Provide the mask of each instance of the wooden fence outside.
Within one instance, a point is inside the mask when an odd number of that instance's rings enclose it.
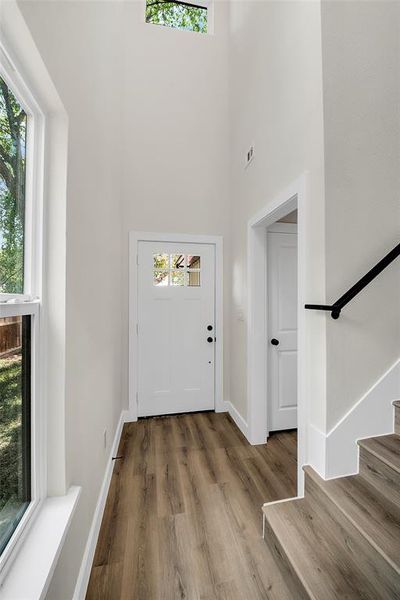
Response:
[[[13,351],[17,351],[21,349],[22,339],[22,320],[20,316],[14,317],[5,317],[0,319],[0,358],[9,354]]]

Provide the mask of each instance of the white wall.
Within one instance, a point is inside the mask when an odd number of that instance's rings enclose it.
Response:
[[[323,50],[321,46],[321,6],[319,1],[235,1],[230,4],[216,0],[214,35],[195,34],[144,24],[144,2],[21,1],[20,6],[69,115],[70,138],[67,200],[66,393],[66,441],[67,483],[83,485],[83,495],[48,595],[51,600],[65,600],[71,596],[108,454],[102,446],[105,427],[111,441],[121,409],[127,407],[127,316],[128,230],[141,230],[225,235],[225,395],[246,420],[247,416],[246,322],[239,319],[247,310],[247,221],[301,175],[308,172],[307,204],[304,216],[307,234],[306,302],[330,301],[391,246],[398,228],[396,163],[399,137],[394,120],[397,108],[387,100],[398,91],[393,69],[397,68],[396,8],[394,4],[386,11],[370,3],[336,3],[322,5]],[[396,351],[396,320],[392,273],[388,272],[358,303],[335,324],[324,313],[306,313],[306,386],[310,423],[324,433],[382,372]],[[255,143],[256,157],[248,169],[244,170],[244,157],[250,143]],[[376,306],[384,294],[388,304],[377,316]],[[326,161],[327,211],[325,216],[325,151]],[[328,406],[326,402],[326,364],[328,359]],[[371,54],[368,43],[379,48]]]
[[[103,429],[107,429],[110,444],[122,408],[127,408],[128,288],[128,230],[139,230],[224,235],[225,257],[226,319],[229,315],[229,262],[228,129],[228,3],[217,1],[214,17],[214,35],[177,31],[144,23],[144,2],[20,2],[21,9],[64,104],[69,118],[69,151],[67,205],[66,392],[66,443],[67,483],[82,485],[83,493],[48,594],[50,600],[65,600],[71,597],[92,518],[108,454],[103,448]],[[228,344],[225,358],[227,386],[229,384]]]
[[[304,173],[308,172],[307,204],[305,218],[307,238],[306,302],[324,301],[325,293],[324,264],[324,181],[320,4],[316,2],[246,2],[231,3],[230,85],[232,237],[233,295],[231,330],[231,401],[246,420],[247,414],[246,332],[248,324],[239,317],[247,314],[247,222],[258,211],[273,201],[277,194],[288,187]],[[324,348],[325,316],[318,314],[306,314],[307,340],[306,383],[311,419],[319,427],[325,427],[325,352]],[[248,169],[244,169],[245,154],[251,142],[255,144],[255,157]]]
[[[309,171],[309,209],[306,218],[308,241],[306,301],[312,303],[332,302],[339,296],[397,243],[400,223],[399,178],[400,146],[399,91],[400,81],[399,2],[322,2],[279,2],[231,2],[230,77],[232,171],[232,253],[233,275],[231,400],[245,418],[247,413],[246,390],[246,323],[239,318],[247,309],[246,270],[246,224],[248,219],[304,171]],[[306,316],[307,342],[306,370],[310,424],[320,432],[328,432],[395,361],[400,354],[400,320],[398,314],[400,295],[400,266],[394,264],[344,311],[338,322],[323,313],[308,312]],[[254,141],[256,152],[254,161],[247,170],[243,168],[245,152]]]
[[[324,2],[322,6],[322,29],[326,182],[326,281],[328,302],[334,301],[399,242],[400,216],[400,8],[399,2],[375,1]],[[327,336],[327,430],[331,429],[350,408],[400,356],[400,261],[396,262],[345,308],[338,322],[328,319]]]
[[[121,384],[122,332],[121,311],[121,240],[120,163],[119,156],[121,124],[121,45],[115,42],[119,39],[121,5],[102,2],[21,2],[21,9],[66,109],[69,119],[69,144],[67,194],[66,373],[65,431],[66,445],[66,484],[82,485],[83,492],[47,597],[62,600],[71,598],[113,436],[122,408]],[[108,431],[108,449],[103,448],[103,429]],[[55,195],[51,202],[58,202]]]
[[[229,319],[230,268],[229,247],[230,217],[228,187],[229,150],[228,127],[228,3],[217,0],[214,9],[214,35],[205,35],[144,23],[144,6],[142,2],[128,2],[124,5],[125,68],[123,147],[124,151],[122,186],[123,210],[123,272],[128,273],[128,234],[130,230],[172,233],[188,233],[224,236],[225,279],[225,394],[229,399]],[[127,319],[128,281],[124,279],[124,323]],[[127,394],[127,368],[124,364],[124,398]],[[127,329],[125,330],[124,347],[128,347]]]

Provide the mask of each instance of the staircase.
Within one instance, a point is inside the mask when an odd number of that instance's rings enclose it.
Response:
[[[266,542],[270,545],[295,599],[331,600],[336,599],[400,600],[400,401],[393,402],[395,409],[395,434],[360,440],[360,474],[325,481],[310,467],[305,467],[305,498],[263,505],[263,510]]]

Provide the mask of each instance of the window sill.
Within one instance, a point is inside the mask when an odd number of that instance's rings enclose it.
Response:
[[[81,487],[71,486],[65,496],[49,497],[43,501],[40,510],[8,572],[0,589],[0,600],[40,600],[45,596],[75,510],[81,491]]]

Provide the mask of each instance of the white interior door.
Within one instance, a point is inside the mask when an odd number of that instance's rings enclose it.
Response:
[[[138,250],[138,366],[138,416],[146,416],[214,409],[214,360],[215,338],[215,251],[213,245],[202,244],[151,242],[140,242]]]
[[[268,427],[269,431],[297,428],[297,230],[296,225],[286,226],[287,233],[267,231],[267,241],[268,275],[267,279],[268,293],[268,330],[269,334],[268,345]]]

